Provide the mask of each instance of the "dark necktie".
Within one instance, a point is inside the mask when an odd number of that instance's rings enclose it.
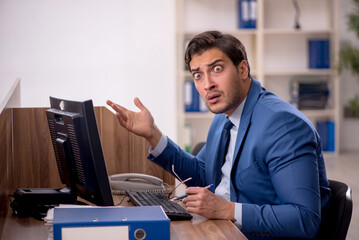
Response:
[[[227,153],[230,140],[230,129],[234,126],[232,122],[228,119],[230,118],[226,118],[226,122],[223,128],[220,139],[216,162],[215,173],[216,171],[215,182],[215,186],[216,188],[219,184],[221,179],[221,168],[225,161],[225,157]]]

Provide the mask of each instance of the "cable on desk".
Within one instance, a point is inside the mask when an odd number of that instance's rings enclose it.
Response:
[[[120,203],[116,204],[115,206],[120,206],[125,198],[129,196],[127,194],[121,199]]]

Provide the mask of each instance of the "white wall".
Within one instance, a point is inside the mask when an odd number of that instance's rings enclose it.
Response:
[[[175,49],[175,0],[64,0],[60,1],[48,0],[0,0],[0,86],[7,86],[6,82],[21,78],[21,107],[38,107],[49,106],[49,95],[73,99],[93,99],[94,105],[99,106],[105,105],[106,99],[111,99],[134,110],[133,97],[138,96],[151,111],[155,118],[157,125],[172,138],[176,138],[176,97],[175,80],[176,76]]]
[[[17,78],[21,78],[21,107],[41,107],[50,105],[48,99],[50,95],[74,99],[93,99],[95,106],[103,106],[108,98],[134,109],[132,99],[138,95],[152,112],[159,127],[172,138],[176,139],[176,103],[175,22],[175,0],[169,0],[64,0],[60,1],[48,0],[0,0],[0,91]],[[359,120],[342,119],[340,143],[343,150],[358,150]],[[352,76],[348,71],[341,74],[341,104],[343,105],[359,91],[358,77]],[[345,15],[352,10],[352,0],[340,1],[340,39],[350,39],[359,48],[359,42],[353,33],[347,31]]]
[[[342,118],[341,123],[340,149],[344,151],[359,151],[359,119],[348,119]],[[345,0],[340,2],[339,29],[339,35],[341,41],[349,40],[355,47],[359,48],[359,42],[357,37],[352,31],[348,31],[347,24],[347,20],[346,15],[354,10],[354,5],[352,0]],[[350,71],[344,71],[340,76],[340,82],[341,102],[341,106],[343,106],[347,103],[349,99],[353,98],[357,94],[359,94],[359,76],[355,76],[350,73]],[[343,114],[340,115],[343,116]]]

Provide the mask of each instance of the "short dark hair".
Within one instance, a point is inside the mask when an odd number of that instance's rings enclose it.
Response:
[[[205,51],[213,48],[217,48],[226,54],[231,60],[236,67],[243,60],[247,61],[248,69],[248,75],[250,78],[250,67],[248,61],[247,54],[244,46],[240,40],[233,36],[229,34],[224,34],[218,31],[206,31],[195,36],[190,41],[186,49],[185,54],[185,63],[190,70],[190,63],[194,55],[201,54]]]

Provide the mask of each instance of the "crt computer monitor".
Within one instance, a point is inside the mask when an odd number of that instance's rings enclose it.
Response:
[[[46,111],[50,132],[60,177],[62,183],[66,184],[66,188],[70,188],[71,192],[92,203],[101,206],[112,206],[114,205],[101,143],[94,111],[93,105],[91,100],[81,101],[73,101],[50,97],[50,101],[51,109]]]

